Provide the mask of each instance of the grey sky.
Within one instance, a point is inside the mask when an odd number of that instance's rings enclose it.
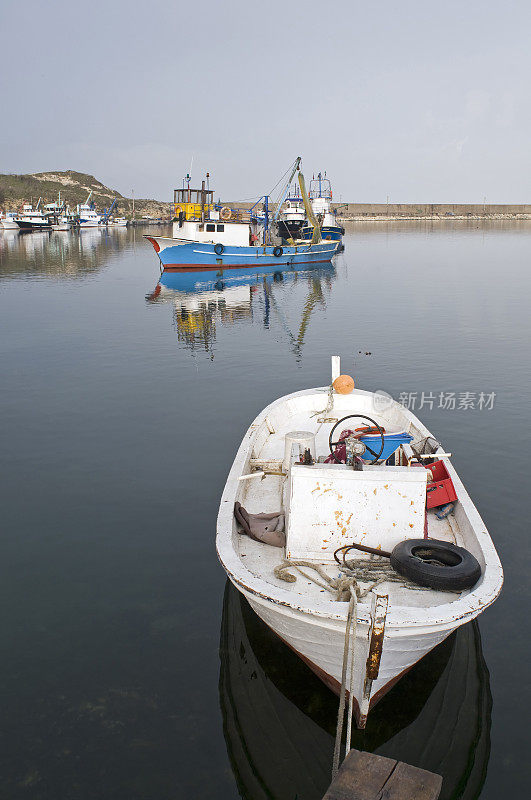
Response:
[[[69,0],[0,0],[1,61],[0,86],[0,173],[72,169],[90,173],[125,194],[169,199],[194,157],[194,183],[209,169],[216,193],[223,198],[248,198],[268,191],[297,154],[302,155],[305,173],[326,169],[333,182],[336,199],[369,202],[433,202],[530,202],[531,82],[531,3],[484,0],[345,2],[253,2],[201,0],[197,2]]]

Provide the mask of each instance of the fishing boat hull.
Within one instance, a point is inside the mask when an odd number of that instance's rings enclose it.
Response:
[[[285,239],[291,238],[295,239],[306,238],[301,235],[303,224],[301,221],[295,220],[280,220],[278,223],[278,235]]]
[[[276,267],[280,270],[295,264],[326,263],[332,259],[337,250],[337,242],[321,242],[313,245],[307,244],[297,246],[275,247],[271,246],[247,247],[226,245],[216,251],[217,245],[213,243],[183,242],[176,239],[163,237],[146,236],[153,246],[165,270],[199,270],[210,269],[215,266],[219,268],[246,267],[272,268]]]
[[[323,226],[321,229],[322,240],[341,241],[345,231],[341,226]],[[306,240],[311,240],[313,233],[313,226],[305,226],[302,230],[302,238]]]
[[[41,231],[51,230],[52,225],[48,222],[33,222],[22,220],[17,220],[17,225],[20,230],[25,232],[34,231]]]

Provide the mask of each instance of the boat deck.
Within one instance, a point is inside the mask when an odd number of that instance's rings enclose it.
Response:
[[[295,583],[287,583],[274,576],[274,568],[285,560],[285,550],[255,541],[244,534],[238,534],[236,543],[238,555],[249,571],[271,585],[291,592],[295,595],[304,596],[306,600],[331,599],[332,595],[313,581],[307,580],[296,571],[292,570],[297,579]],[[329,454],[328,438],[333,422],[320,423],[317,418],[302,414],[287,418],[285,424],[277,425],[257,452],[253,452],[254,465],[260,467],[260,462],[279,463],[284,455],[284,438],[287,433],[294,430],[308,431],[316,434],[316,455],[318,459]],[[287,479],[283,474],[270,474],[266,465],[264,478],[254,478],[243,481],[241,503],[249,513],[267,513],[280,512]],[[392,580],[378,585],[380,593],[388,593],[392,604],[406,607],[435,606],[451,602],[459,597],[458,593],[437,591],[420,587],[416,588]],[[433,511],[428,511],[428,537],[466,546],[454,515],[440,521]],[[322,564],[321,566],[332,579],[339,575],[339,568],[332,564]],[[366,555],[372,563],[388,563],[387,559]],[[366,558],[362,552],[349,554],[354,558]],[[308,569],[302,568],[318,580],[318,575]],[[371,584],[359,581],[362,590]]]

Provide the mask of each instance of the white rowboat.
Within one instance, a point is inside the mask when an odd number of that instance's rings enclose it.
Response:
[[[291,568],[296,581],[288,584],[274,571],[286,560],[304,560],[318,566],[332,580],[340,574],[332,554],[338,547],[356,542],[389,551],[402,540],[423,537],[426,518],[428,537],[466,548],[478,561],[482,576],[473,588],[458,592],[415,587],[409,581],[391,580],[381,583],[359,599],[347,660],[353,710],[359,727],[364,727],[369,709],[417,662],[457,628],[474,619],[497,598],[502,588],[503,574],[499,558],[483,522],[448,457],[444,462],[458,497],[452,515],[439,520],[433,511],[425,512],[427,471],[421,466],[408,466],[413,452],[408,444],[401,444],[395,456],[395,466],[381,465],[367,466],[360,472],[347,465],[316,463],[312,466],[296,463],[285,443],[287,434],[303,431],[315,436],[315,457],[329,456],[328,438],[333,425],[348,414],[367,415],[388,431],[405,431],[413,436],[413,443],[432,435],[408,409],[382,395],[356,389],[349,394],[336,394],[328,386],[298,392],[278,399],[261,412],[246,432],[229,474],[219,508],[216,543],[218,556],[232,583],[245,596],[256,613],[336,693],[345,685],[344,654],[349,603],[338,600],[323,587],[323,580],[304,567],[305,576]],[[281,512],[286,515],[286,548],[274,547],[240,533],[234,515],[234,502],[240,502],[250,514]],[[366,555],[372,565],[385,559]],[[359,588],[367,590],[372,587],[360,579]],[[253,480],[248,477],[256,472],[264,473]],[[339,374],[337,357],[333,378]],[[439,445],[435,457],[445,453]]]

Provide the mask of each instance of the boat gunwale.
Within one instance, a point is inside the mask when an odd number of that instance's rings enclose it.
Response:
[[[244,435],[233,462],[222,494],[216,528],[216,548],[218,557],[232,582],[244,592],[248,592],[279,607],[284,606],[295,612],[327,619],[345,621],[347,614],[347,604],[325,599],[308,602],[300,595],[294,597],[292,592],[267,581],[246,567],[234,546],[235,527],[233,508],[238,489],[238,479],[249,456],[254,436],[271,411],[293,399],[320,393],[328,395],[329,387],[317,387],[288,394],[273,401],[256,416]],[[408,627],[416,629],[422,627],[439,631],[446,627],[450,630],[473,619],[495,601],[501,591],[503,583],[503,572],[497,552],[485,525],[452,464],[446,459],[446,465],[455,487],[458,498],[468,518],[485,562],[485,567],[480,582],[469,592],[441,605],[425,607],[390,605],[386,623],[387,629]],[[393,401],[407,420],[426,436],[433,435],[409,409]],[[369,622],[369,606],[361,602],[358,607],[360,622]],[[373,392],[356,389],[347,398],[355,395],[370,398],[375,396]]]

